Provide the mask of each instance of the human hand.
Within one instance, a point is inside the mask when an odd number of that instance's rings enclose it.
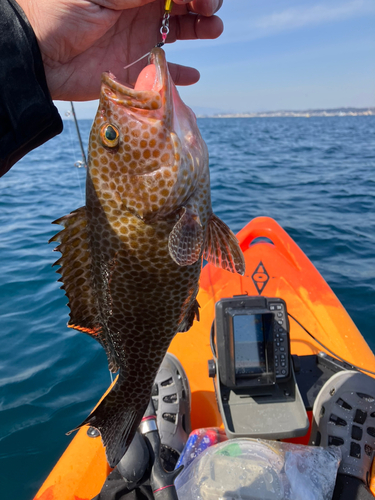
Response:
[[[70,100],[89,100],[98,98],[100,89],[100,76],[103,71],[111,71],[123,83],[134,84],[142,66],[142,62],[125,70],[124,66],[136,60],[161,41],[160,28],[166,0],[37,0],[33,2],[26,0],[17,0],[30,22],[36,35],[42,55],[48,86],[53,99]],[[214,13],[221,7],[223,0],[174,0],[167,43],[173,42],[178,39],[215,38],[219,36],[224,28],[222,22]],[[187,85],[194,83],[199,79],[199,72],[193,68],[170,64],[170,72],[176,84]]]

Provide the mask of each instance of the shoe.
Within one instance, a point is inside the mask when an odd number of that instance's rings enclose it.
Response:
[[[161,365],[155,380],[152,393],[152,399],[155,409],[157,417],[157,422],[161,443],[161,457],[164,468],[168,471],[173,470],[191,432],[190,409],[190,388],[186,374],[180,362],[174,355],[167,353]]]
[[[340,446],[342,453],[342,459],[338,473],[358,478],[367,486],[369,485],[371,464],[374,456],[375,444],[375,380],[361,372],[355,371],[340,371],[331,377],[320,390],[313,407],[313,414],[312,429],[309,444],[326,447],[331,445]]]

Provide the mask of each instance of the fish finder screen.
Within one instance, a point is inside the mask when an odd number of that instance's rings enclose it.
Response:
[[[244,315],[234,314],[233,319],[234,348],[235,354],[235,374],[238,376],[266,372],[265,346],[263,327],[262,314]]]

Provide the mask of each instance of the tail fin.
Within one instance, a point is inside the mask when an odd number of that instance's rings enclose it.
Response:
[[[135,410],[122,404],[123,396],[121,396],[121,401],[117,398],[116,389],[118,390],[119,380],[110,392],[100,403],[90,415],[75,429],[69,432],[68,434],[85,425],[89,425],[94,427],[100,432],[103,443],[106,449],[107,460],[111,468],[114,468],[122,458],[131,442],[143,416],[144,411]]]

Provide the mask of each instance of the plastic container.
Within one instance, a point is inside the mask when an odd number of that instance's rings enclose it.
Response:
[[[246,438],[230,440],[211,446],[199,454],[190,449],[190,455],[196,455],[176,479],[175,483],[179,500],[219,500],[223,499],[240,500],[331,500],[341,456],[340,448],[334,447],[325,448],[299,445],[288,443]]]

